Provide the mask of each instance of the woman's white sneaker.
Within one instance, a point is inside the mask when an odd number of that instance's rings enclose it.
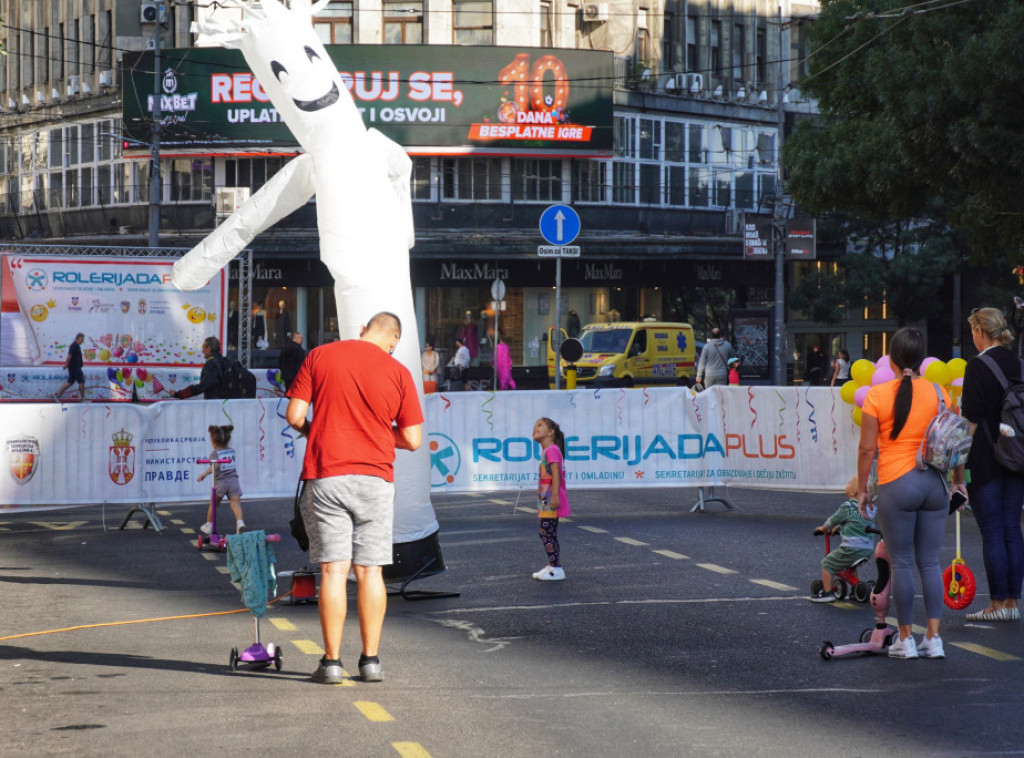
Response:
[[[944,648],[941,638],[937,635],[930,638],[924,637],[919,645],[917,645],[917,650],[920,657],[925,658],[944,658]]]
[[[533,578],[542,581],[558,581],[566,579],[564,571],[561,567],[554,567],[548,566],[543,569],[533,574]]]
[[[913,636],[909,635],[906,639],[898,639],[891,644],[888,649],[888,657],[892,658],[907,659],[915,659],[919,657],[917,646]]]

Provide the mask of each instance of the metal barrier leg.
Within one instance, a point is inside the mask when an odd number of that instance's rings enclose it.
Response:
[[[151,523],[156,532],[163,531],[162,523],[156,512],[156,503],[140,503],[133,507],[125,516],[119,528],[123,530],[136,512],[140,512],[144,515],[143,528],[148,528]]]
[[[726,496],[716,496],[714,487],[700,487],[698,490],[698,502],[691,508],[691,512],[705,511],[705,504],[712,502],[721,502],[729,511],[736,508]]]
[[[399,596],[408,601],[413,601],[429,599],[455,598],[461,596],[460,592],[433,591],[427,590],[407,590],[409,584],[419,578],[429,567],[435,563],[436,558],[431,558],[413,574],[404,580],[399,590],[389,590],[387,593],[388,597]],[[428,577],[434,574],[427,574]]]

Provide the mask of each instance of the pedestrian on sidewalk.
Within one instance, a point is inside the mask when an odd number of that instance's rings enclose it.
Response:
[[[540,519],[539,535],[548,557],[546,566],[532,575],[534,579],[545,581],[557,581],[566,579],[560,558],[560,546],[557,533],[559,518],[569,516],[571,511],[567,495],[564,465],[564,434],[557,423],[548,418],[540,418],[535,423],[532,434],[534,440],[540,444],[543,452],[538,479],[538,515]]]
[[[85,379],[83,369],[83,359],[81,347],[85,337],[84,333],[78,333],[70,345],[67,358],[62,367],[68,371],[68,379],[53,396],[54,401],[60,402],[60,396],[76,382],[79,386],[80,401],[85,401]]]

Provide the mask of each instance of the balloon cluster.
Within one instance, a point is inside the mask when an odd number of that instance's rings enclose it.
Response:
[[[842,385],[840,395],[844,401],[853,405],[852,417],[857,426],[861,423],[863,402],[871,387],[896,379],[888,355],[884,355],[873,363],[866,359],[860,359],[853,363],[850,371],[851,379]],[[922,362],[918,370],[919,374],[929,381],[946,388],[954,402],[958,402],[962,389],[966,361],[958,357],[946,362],[933,357],[927,357]]]
[[[153,382],[156,378],[143,367],[138,367],[134,368],[126,367],[117,368],[113,367],[107,367],[107,377],[110,382],[115,383],[127,390],[131,389],[133,382],[135,387],[140,389],[144,387],[147,382]]]
[[[278,393],[282,394],[285,392],[285,388],[282,376],[280,370],[276,369],[267,369],[266,376],[268,381]]]

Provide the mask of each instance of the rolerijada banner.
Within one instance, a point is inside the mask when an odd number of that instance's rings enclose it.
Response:
[[[432,488],[434,492],[534,491],[541,452],[530,436],[534,421],[543,416],[557,421],[566,433],[568,489],[727,486],[787,490],[841,490],[855,470],[859,432],[837,388],[716,387],[696,395],[683,388],[505,392],[462,392],[427,395],[426,405]],[[160,402],[149,405],[129,403],[42,404],[14,403],[0,405],[0,464],[0,510],[38,509],[99,503],[200,502],[209,498],[209,484],[195,481],[204,467],[194,461],[210,453],[207,426],[233,424],[232,446],[236,452],[243,499],[293,497],[306,445],[285,423],[286,398],[254,400]],[[396,513],[395,536],[398,542],[420,537],[421,525],[401,522]]]
[[[373,127],[412,152],[425,148],[489,150],[499,152],[541,150],[546,154],[609,155],[612,148],[612,112],[613,54],[606,52],[532,48],[451,46],[335,45],[325,47],[352,95],[367,127]],[[239,51],[216,48],[192,48],[161,51],[161,143],[164,148],[259,150],[294,149],[296,142]],[[123,77],[123,120],[127,137],[149,144],[154,100],[154,59],[152,53],[125,54]]]

